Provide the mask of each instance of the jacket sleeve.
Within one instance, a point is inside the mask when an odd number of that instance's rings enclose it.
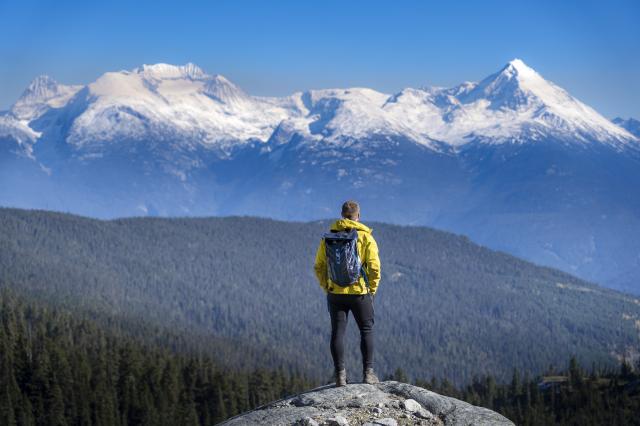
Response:
[[[322,289],[326,292],[328,292],[327,287],[328,282],[327,269],[327,264],[325,248],[324,239],[321,241],[317,250],[314,267],[316,276],[319,284]]]
[[[369,282],[370,289],[373,294],[377,293],[377,288],[381,278],[381,267],[377,243],[373,237],[374,236],[368,235],[365,251],[365,256],[367,267],[367,275]]]

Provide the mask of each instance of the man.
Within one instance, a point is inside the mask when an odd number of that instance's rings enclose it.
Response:
[[[348,280],[340,284],[331,280],[336,267],[329,262],[335,262],[335,256],[328,261],[326,240],[333,240],[330,234],[326,234],[318,248],[315,261],[315,272],[320,285],[327,295],[327,301],[332,327],[330,347],[335,369],[336,386],[345,386],[347,381],[344,358],[343,338],[346,329],[348,313],[351,311],[359,328],[361,341],[360,345],[363,361],[363,382],[371,384],[379,382],[373,370],[373,347],[374,299],[380,279],[380,263],[377,244],[372,235],[372,230],[360,222],[360,209],[358,203],[354,201],[346,201],[342,207],[342,218],[333,223],[331,227],[331,232],[337,235],[353,235],[353,240],[357,248],[357,253],[361,266],[359,278],[357,272],[354,276],[358,278],[350,284]],[[357,231],[357,242],[354,233],[348,231]],[[333,271],[328,272],[328,268],[334,267]]]

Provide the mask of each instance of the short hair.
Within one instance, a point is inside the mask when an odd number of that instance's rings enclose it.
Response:
[[[341,213],[342,217],[348,219],[355,220],[360,212],[360,208],[357,202],[352,200],[348,200],[343,203]]]

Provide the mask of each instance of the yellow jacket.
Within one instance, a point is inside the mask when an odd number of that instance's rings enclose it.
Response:
[[[358,233],[357,247],[359,256],[365,268],[371,292],[375,295],[381,277],[380,272],[380,263],[377,244],[372,235],[372,229],[359,222],[348,219],[339,219],[331,225],[331,230],[342,231],[346,229],[355,229]],[[320,287],[326,292],[330,292],[336,294],[367,294],[366,284],[362,275],[358,282],[346,287],[342,287],[335,284],[328,278],[327,263],[324,240],[323,238],[317,250],[314,268]]]

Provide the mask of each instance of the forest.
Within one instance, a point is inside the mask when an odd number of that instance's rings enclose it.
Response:
[[[222,367],[213,356],[185,355],[154,343],[142,343],[113,329],[106,329],[89,318],[80,318],[63,309],[53,309],[26,300],[7,289],[0,291],[0,425],[24,425],[210,425],[268,402],[309,389],[324,383],[313,380],[298,372],[281,369],[230,369]],[[414,380],[416,385],[498,411],[520,425],[640,425],[640,366],[625,361],[616,369],[591,367],[590,372],[583,369],[575,358],[570,358],[568,368],[533,377],[514,370],[511,380],[501,383],[491,375],[476,377],[466,387],[456,387],[446,379]],[[399,368],[385,379],[409,382],[407,375]],[[153,331],[139,325],[139,333]]]
[[[302,375],[291,374],[281,369],[230,370],[223,367],[211,356],[182,355],[153,344],[142,344],[113,330],[105,331],[89,318],[79,319],[62,310],[45,308],[25,301],[4,289],[0,295],[0,424],[5,426],[20,425],[64,426],[71,425],[209,425],[254,407],[309,388],[313,384]],[[138,332],[146,332],[143,326]]]

